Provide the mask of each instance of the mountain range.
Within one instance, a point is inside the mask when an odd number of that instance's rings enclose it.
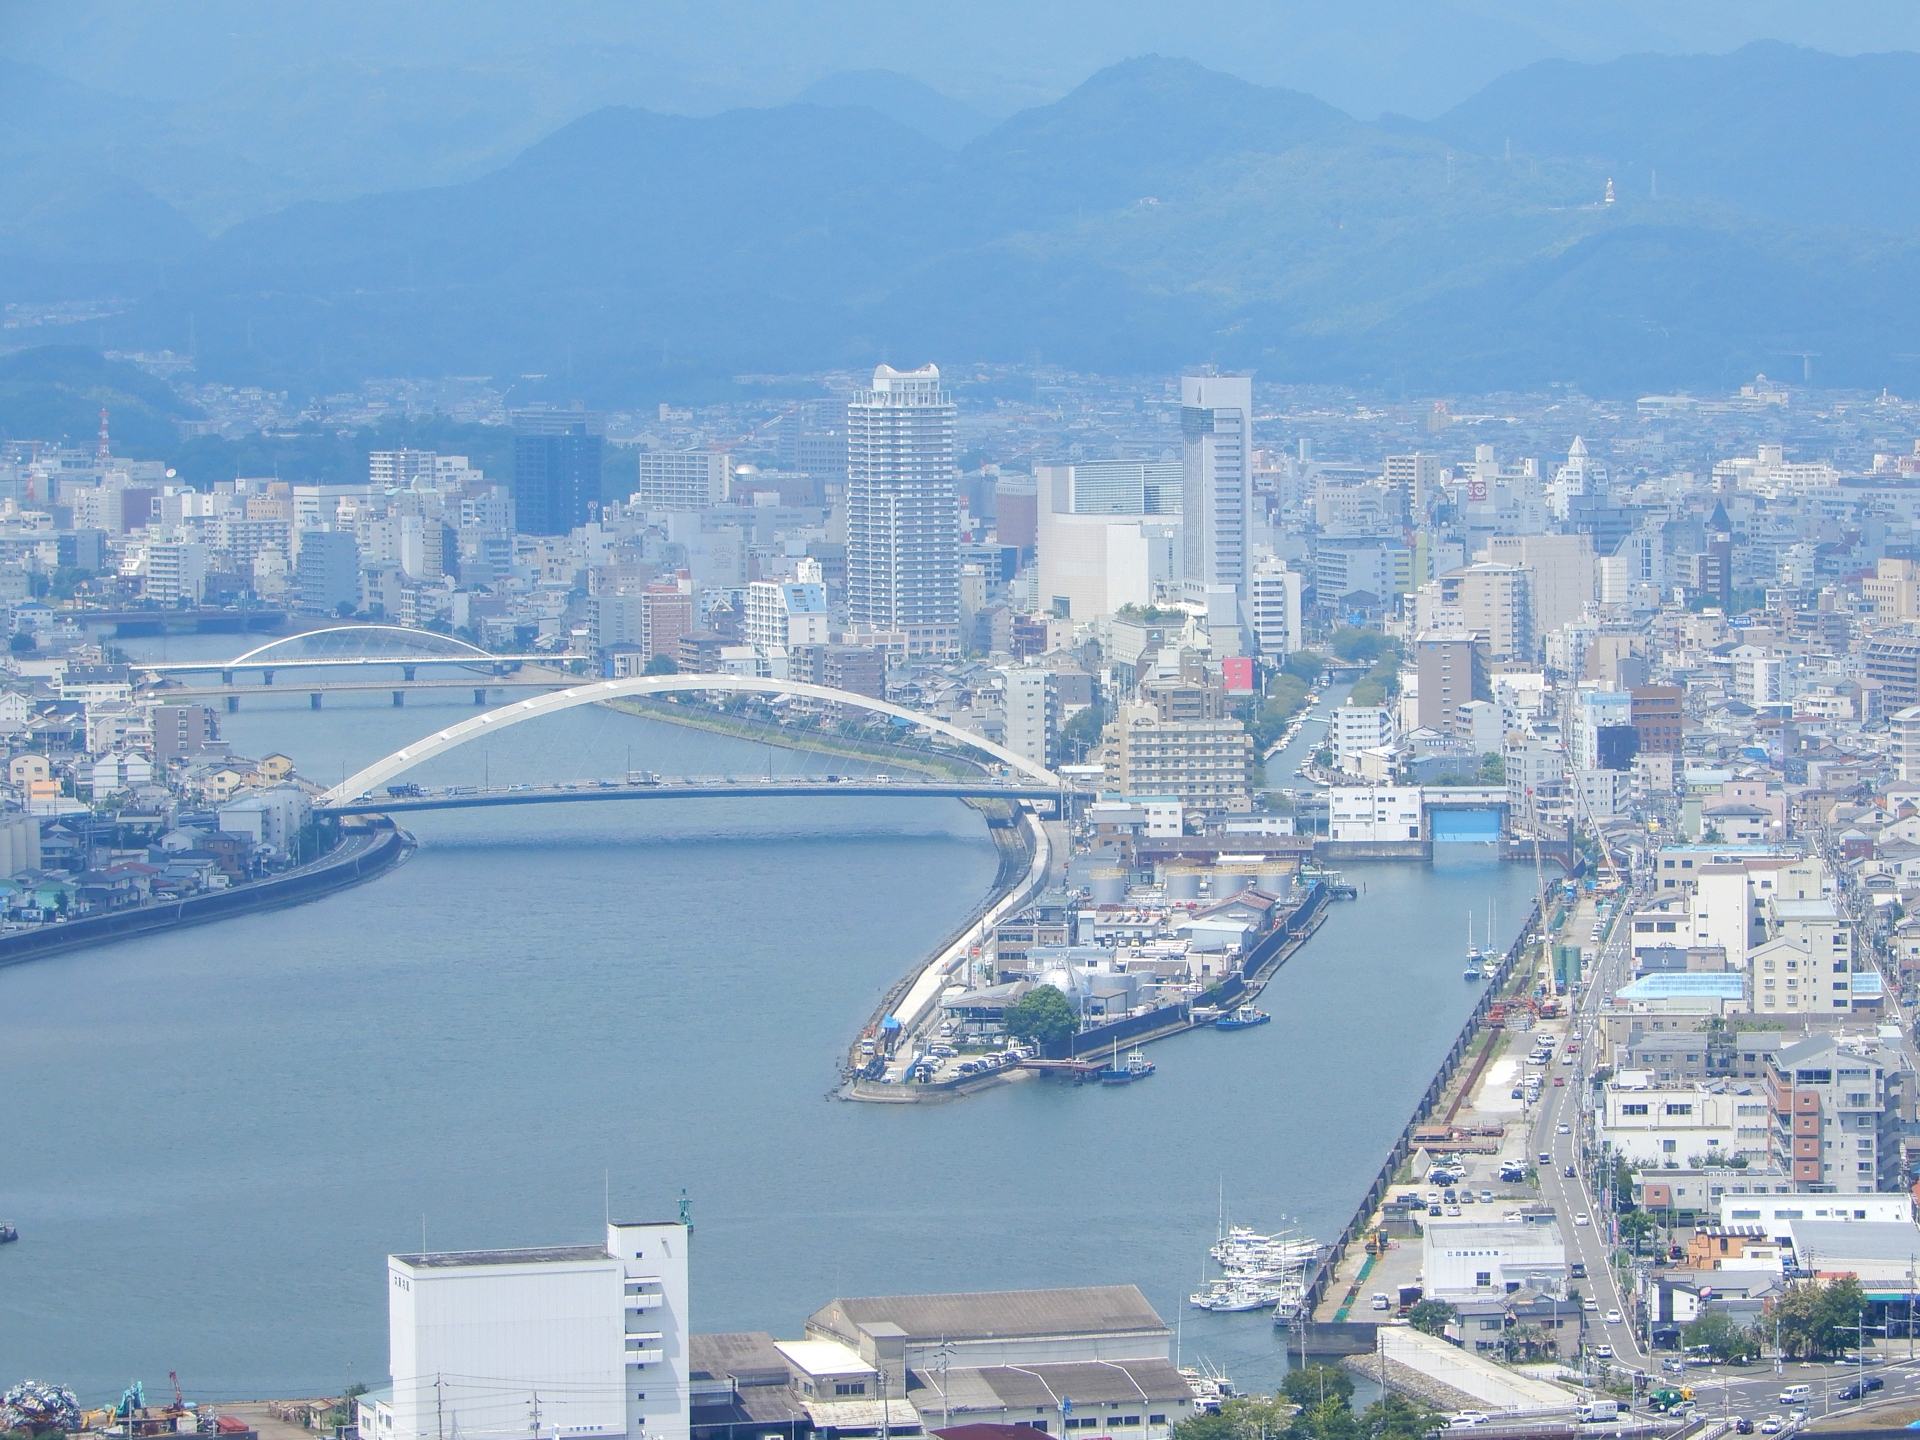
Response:
[[[1638,55],[1592,65],[1550,59],[1515,71],[1432,120],[1359,120],[1320,99],[1170,59],[1146,56],[1105,68],[1061,99],[1000,120],[901,78],[854,73],[786,106],[689,117],[611,105],[562,127],[493,171],[451,184],[294,205],[206,235],[142,175],[139,155],[54,184],[16,155],[34,204],[0,219],[0,283],[9,302],[126,296],[103,333],[122,349],[194,346],[203,374],[305,390],[377,374],[543,373],[568,394],[627,403],[674,398],[738,375],[925,360],[1046,361],[1085,371],[1150,372],[1208,360],[1278,379],[1446,391],[1577,383],[1598,394],[1725,386],[1816,351],[1825,383],[1920,389],[1915,224],[1920,217],[1920,54],[1835,56],[1765,41],[1723,56]],[[138,112],[99,118],[103,138],[139,130]]]

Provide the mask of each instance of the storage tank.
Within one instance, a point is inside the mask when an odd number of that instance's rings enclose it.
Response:
[[[1255,877],[1245,866],[1224,866],[1216,865],[1212,873],[1212,894],[1215,901],[1231,898],[1249,887]]]
[[[1165,873],[1165,886],[1167,898],[1172,901],[1196,901],[1200,894],[1201,869],[1190,865],[1176,865],[1168,867]]]
[[[1089,875],[1093,901],[1097,905],[1118,905],[1124,902],[1128,886],[1128,870],[1117,867],[1103,867],[1092,870]]]
[[[1280,901],[1290,900],[1296,867],[1291,862],[1275,860],[1264,863],[1259,867],[1256,877],[1256,884],[1260,890]]]

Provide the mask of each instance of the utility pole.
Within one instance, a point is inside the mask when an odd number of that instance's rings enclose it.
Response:
[[[442,1385],[442,1377],[438,1372],[435,1379],[437,1434],[440,1440],[445,1440],[445,1428]]]
[[[540,1404],[537,1389],[532,1394],[532,1402],[530,1407],[531,1429],[532,1440],[539,1440],[541,1424]]]

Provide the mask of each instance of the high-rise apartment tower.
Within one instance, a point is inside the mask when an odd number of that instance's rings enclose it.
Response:
[[[903,373],[883,364],[875,370],[871,388],[856,392],[848,406],[847,583],[849,621],[855,630],[904,633],[910,656],[954,653],[960,645],[959,542],[955,408],[934,364]]]

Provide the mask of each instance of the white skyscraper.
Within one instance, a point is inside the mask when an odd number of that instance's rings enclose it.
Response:
[[[1242,603],[1248,595],[1252,452],[1252,384],[1250,376],[1206,375],[1182,376],[1183,492],[1183,586],[1189,598],[1206,602],[1215,654],[1238,654],[1243,626]]]
[[[908,655],[944,655],[959,649],[959,510],[957,483],[955,408],[933,364],[905,373],[884,365],[876,368],[871,389],[856,392],[848,407],[847,565],[849,621],[857,631],[904,633]]]

